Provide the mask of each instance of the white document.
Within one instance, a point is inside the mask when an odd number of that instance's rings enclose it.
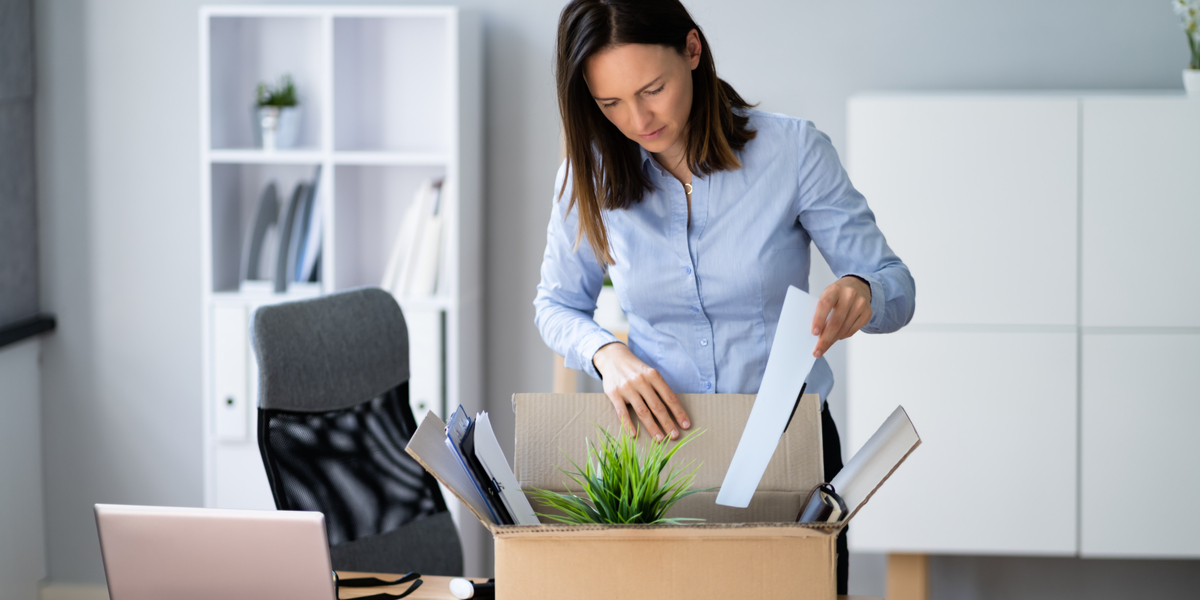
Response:
[[[475,483],[459,463],[458,459],[446,445],[445,423],[434,413],[430,411],[421,423],[406,447],[407,451],[418,458],[426,468],[470,508],[481,521],[494,522],[490,517],[490,512],[482,496],[476,488]]]
[[[812,334],[812,324],[819,299],[789,285],[762,381],[749,418],[716,500],[719,505],[743,508],[747,507],[761,479],[785,429],[804,383],[816,360],[813,353],[819,338]]]
[[[847,463],[831,483],[845,503],[850,519],[857,510],[920,442],[920,438],[903,408],[898,406],[866,443]]]
[[[509,514],[518,525],[539,525],[540,521],[522,490],[496,438],[487,413],[483,412],[476,417],[474,436],[476,456],[500,492],[501,497]]]

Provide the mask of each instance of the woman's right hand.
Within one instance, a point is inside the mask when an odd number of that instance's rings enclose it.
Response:
[[[593,357],[593,364],[602,376],[604,391],[612,403],[620,420],[632,436],[637,434],[627,407],[632,407],[641,422],[655,439],[661,441],[667,434],[673,439],[678,439],[680,435],[679,428],[690,429],[690,421],[679,400],[657,371],[647,365],[634,355],[624,343],[612,343],[602,347]]]

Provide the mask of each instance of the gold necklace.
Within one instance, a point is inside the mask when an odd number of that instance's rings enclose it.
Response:
[[[684,185],[687,197],[688,196],[692,195],[693,189],[693,188],[692,184],[688,183],[684,183]]]

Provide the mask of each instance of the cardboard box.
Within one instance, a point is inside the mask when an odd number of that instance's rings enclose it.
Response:
[[[803,395],[748,508],[740,509],[715,505],[716,489],[691,496],[677,504],[667,516],[706,518],[703,524],[650,526],[564,525],[544,519],[540,526],[500,526],[471,509],[494,536],[498,600],[646,598],[664,599],[731,598],[826,600],[835,599],[836,536],[846,522],[833,525],[796,524],[803,498],[824,479],[818,395]],[[569,478],[558,469],[573,470],[567,456],[582,466],[586,453],[585,439],[597,440],[597,425],[618,434],[620,425],[608,399],[602,394],[516,394],[513,401],[516,414],[515,473],[523,489],[538,488],[564,492]],[[705,431],[678,451],[671,464],[681,469],[694,460],[697,468],[693,489],[720,487],[753,406],[754,395],[684,395],[679,396],[695,428]],[[444,434],[441,420],[431,413],[422,423],[409,450],[436,477],[442,465],[429,465],[410,448]],[[535,510],[545,513],[546,509],[531,497]],[[638,443],[647,445],[651,438],[643,432]]]

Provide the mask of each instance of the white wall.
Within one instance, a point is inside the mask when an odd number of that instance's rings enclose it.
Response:
[[[46,341],[44,367],[46,506],[50,579],[65,582],[101,582],[103,577],[90,506],[97,501],[200,505],[201,498],[200,385],[200,282],[197,131],[198,0],[48,0],[36,5],[38,156],[43,308],[59,316],[59,330]],[[936,0],[846,2],[838,0],[692,0],[687,3],[713,43],[720,73],[761,108],[811,118],[840,146],[844,140],[844,105],[850,92],[875,89],[1055,89],[1178,88],[1187,50],[1167,3],[1112,0],[1014,0],[981,4]],[[485,29],[486,165],[484,181],[487,233],[486,392],[502,438],[511,438],[508,404],[512,392],[550,389],[551,356],[532,325],[532,301],[559,149],[551,60],[559,0],[466,0],[458,4],[482,9]],[[865,591],[879,592],[878,559],[855,563]],[[837,371],[841,353],[830,354]]]
[[[4,414],[0,421],[0,600],[29,600],[35,596],[39,581],[46,575],[45,537],[43,529],[43,505],[41,455],[40,377],[39,372],[40,338],[32,338],[0,348],[0,408]]]

